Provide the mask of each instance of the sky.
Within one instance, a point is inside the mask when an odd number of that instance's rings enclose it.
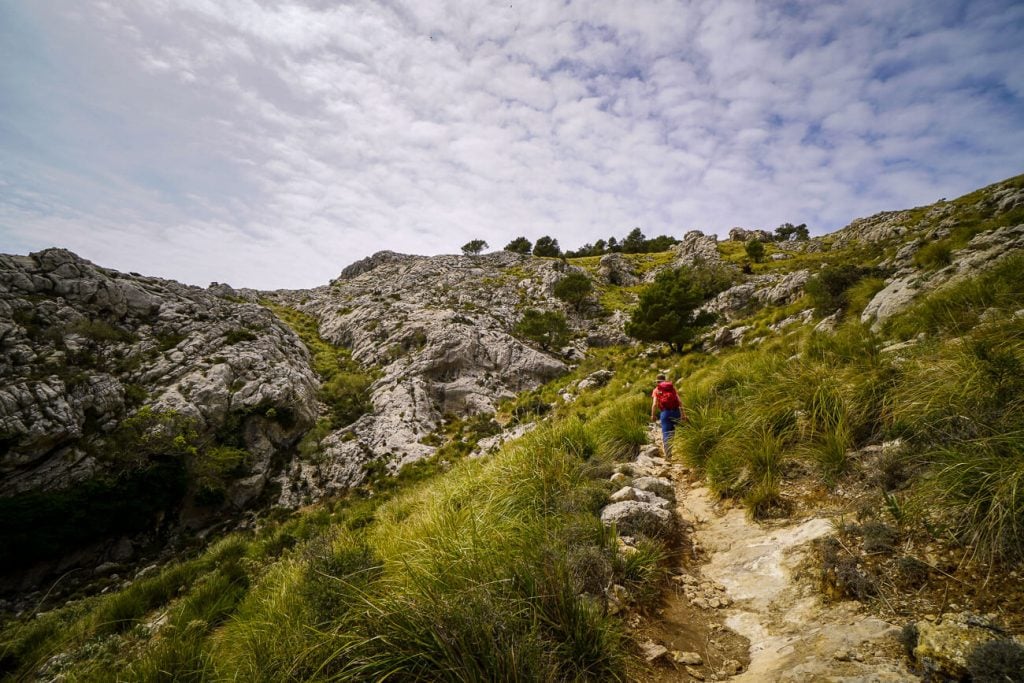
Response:
[[[833,231],[861,216],[948,199],[1024,171],[1024,4],[1018,0],[756,1],[588,0],[581,1],[383,0],[4,0],[0,2],[0,252],[22,254],[52,246],[66,247],[100,265],[202,285],[215,281],[264,289],[324,285],[351,262],[380,250],[422,254],[455,253],[473,238],[499,249],[515,237],[551,235],[566,249],[640,228],[649,237],[697,230],[725,235],[732,226],[771,229],[784,222],[807,223],[813,235]]]

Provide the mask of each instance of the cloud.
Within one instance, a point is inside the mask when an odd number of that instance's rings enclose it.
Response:
[[[1015,2],[759,3],[734,0],[498,4],[479,2],[257,2],[253,0],[133,0],[76,4],[40,0],[22,8],[0,9],[0,88],[0,147],[0,248],[9,252],[65,245],[102,264],[204,284],[212,279],[265,288],[322,285],[349,262],[380,249],[425,253],[452,252],[469,239],[482,238],[498,249],[515,236],[553,235],[567,248],[641,227],[647,235],[807,222],[815,233],[832,230],[861,215],[934,201],[1021,172],[1024,143],[1021,62],[1024,8]]]

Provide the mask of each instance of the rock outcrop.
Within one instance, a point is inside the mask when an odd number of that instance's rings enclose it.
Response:
[[[693,266],[699,264],[718,264],[722,262],[718,249],[718,240],[716,235],[706,235],[698,230],[693,230],[686,233],[681,241],[670,249],[675,255],[674,267],[679,265]],[[648,278],[654,279],[649,273]]]
[[[735,227],[729,230],[729,241],[737,241],[746,242],[753,239],[756,239],[762,242],[772,242],[775,238],[773,234],[763,229],[747,229],[740,227]]]
[[[621,253],[611,253],[603,256],[600,260],[598,268],[598,275],[606,284],[621,286],[632,286],[639,283],[640,279],[637,275],[633,266]]]
[[[358,268],[349,268],[329,286],[300,292],[275,292],[270,296],[318,318],[322,337],[334,343],[351,347],[354,360],[379,369],[380,376],[370,389],[374,411],[323,440],[324,456],[319,463],[294,462],[282,482],[282,504],[293,505],[360,483],[369,461],[383,461],[391,471],[432,454],[435,448],[423,442],[447,414],[468,415],[493,412],[497,402],[566,372],[567,362],[595,340],[591,322],[552,295],[552,286],[570,270],[564,262],[501,252],[473,257],[457,256],[415,257],[384,253],[365,259]],[[591,332],[565,349],[543,352],[515,336],[513,329],[525,307],[562,311],[577,330]],[[605,333],[622,335],[620,318]]]
[[[270,475],[272,457],[291,446],[314,421],[317,380],[309,366],[308,352],[294,333],[261,306],[222,298],[223,285],[209,291],[155,278],[127,275],[97,266],[63,249],[50,249],[27,256],[0,256],[0,445],[0,496],[62,489],[101,473],[111,466],[101,455],[121,422],[144,405],[158,412],[172,412],[187,419],[203,439],[231,430],[248,454],[230,497],[241,506],[258,494]]]
[[[907,263],[902,264],[896,275],[887,281],[886,286],[875,295],[865,308],[860,319],[876,330],[888,319],[910,306],[920,294],[940,289],[974,276],[1009,255],[1024,249],[1024,225],[1014,225],[976,235],[965,247],[952,253],[952,264],[941,269],[929,271],[915,268]]]

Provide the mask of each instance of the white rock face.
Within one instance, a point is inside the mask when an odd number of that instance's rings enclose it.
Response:
[[[283,481],[281,503],[292,505],[362,482],[366,463],[382,459],[393,472],[405,464],[431,455],[435,448],[420,441],[437,428],[445,414],[462,415],[494,412],[497,402],[567,372],[567,354],[579,355],[593,340],[595,322],[553,297],[552,286],[570,270],[563,262],[503,252],[478,256],[416,257],[382,252],[349,267],[330,286],[296,292],[277,292],[270,295],[319,319],[321,335],[335,343],[349,345],[357,362],[380,368],[380,376],[370,389],[374,412],[325,440],[325,460],[319,464],[294,463]],[[525,307],[562,311],[573,329],[590,335],[564,350],[544,352],[516,337],[512,332]],[[620,318],[610,323],[609,335],[622,335]]]
[[[607,526],[615,525],[619,533],[623,535],[633,535],[639,533],[650,535],[666,534],[671,528],[673,523],[672,513],[664,507],[653,503],[634,500],[625,500],[610,504],[601,510],[601,520]]]
[[[706,235],[698,230],[693,230],[685,234],[680,243],[675,245],[670,249],[677,255],[673,266],[677,267],[681,265],[693,266],[697,264],[718,264],[722,263],[717,246],[718,240],[716,235]],[[649,273],[646,279],[652,281],[654,273]]]
[[[1024,225],[1003,227],[974,237],[963,249],[954,252],[952,264],[937,271],[921,271],[908,267],[901,272],[906,273],[892,279],[872,299],[865,308],[861,316],[861,321],[872,326],[877,331],[886,320],[909,307],[921,293],[934,291],[977,275],[981,271],[994,265],[1004,258],[1024,248]]]
[[[598,274],[607,284],[623,286],[632,286],[638,284],[640,280],[632,264],[619,253],[610,253],[603,256],[599,261]]]
[[[64,488],[106,467],[91,455],[122,420],[144,403],[193,418],[200,433],[213,436],[232,420],[252,457],[245,484],[230,495],[241,506],[261,491],[273,456],[290,447],[315,420],[317,379],[309,366],[308,352],[298,338],[263,306],[226,300],[202,289],[160,279],[124,274],[101,268],[65,250],[51,249],[27,256],[0,256],[0,460],[0,495]]]

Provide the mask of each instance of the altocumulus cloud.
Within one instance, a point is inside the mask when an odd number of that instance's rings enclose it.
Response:
[[[322,285],[347,263],[380,249],[422,253],[452,252],[469,239],[482,238],[498,249],[514,236],[554,235],[566,248],[640,227],[649,235],[806,221],[815,233],[835,229],[857,216],[955,195],[1021,171],[1024,142],[1024,5],[1014,1],[783,2],[691,1],[481,2],[258,2],[254,0],[26,0],[0,5],[0,251],[19,252],[64,245],[101,264],[203,284],[212,280],[265,288]]]

